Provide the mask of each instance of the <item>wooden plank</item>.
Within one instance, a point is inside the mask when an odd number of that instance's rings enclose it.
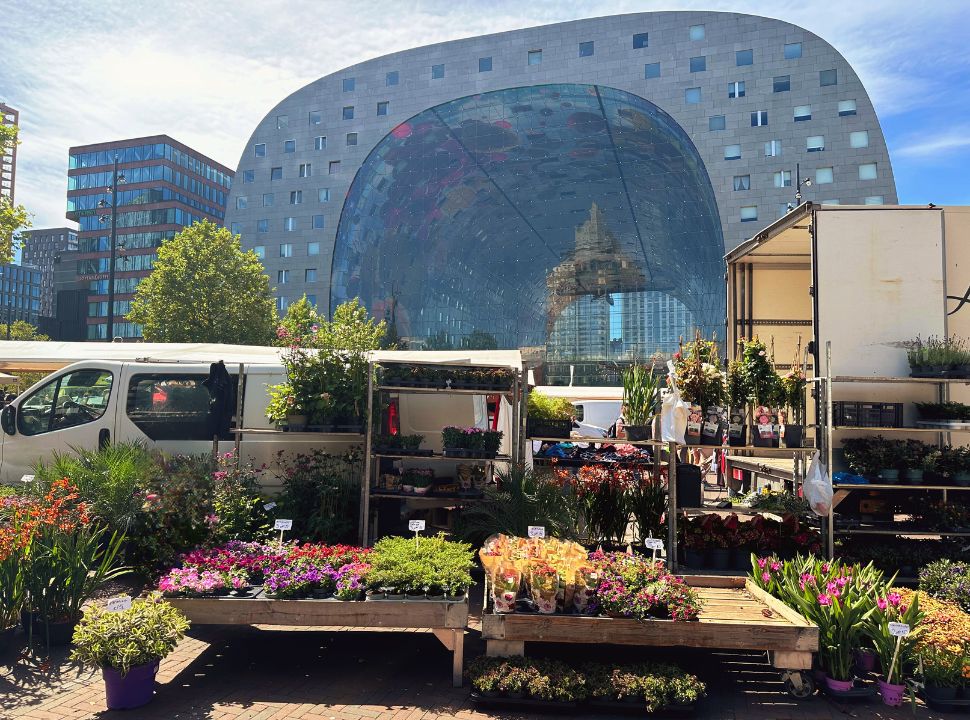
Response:
[[[771,664],[775,667],[784,670],[806,670],[812,668],[812,653],[808,652],[782,651],[769,652]]]
[[[486,655],[490,657],[498,657],[521,656],[525,655],[525,643],[522,641],[508,641],[489,639],[486,644]]]
[[[468,619],[468,602],[409,601],[378,601],[344,602],[337,600],[291,600],[226,598],[170,598],[169,602],[183,612],[193,624],[241,624],[256,625],[380,627],[405,628],[441,628],[464,629]]]
[[[771,610],[785,618],[794,625],[802,627],[813,627],[813,624],[807,620],[799,613],[780,600],[759,588],[749,577],[746,584],[746,590],[751,594],[753,598],[767,606]]]
[[[715,575],[679,575],[689,586],[696,587],[723,588],[744,588],[745,576]]]

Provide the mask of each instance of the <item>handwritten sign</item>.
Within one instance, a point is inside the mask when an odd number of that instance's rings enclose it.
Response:
[[[544,526],[528,526],[528,538],[545,538],[546,535]]]
[[[287,531],[291,530],[293,523],[292,519],[275,519],[274,530]]]
[[[909,625],[905,623],[891,622],[888,625],[889,632],[891,636],[900,638],[908,635],[912,631]]]
[[[410,520],[408,524],[409,531],[416,532],[420,532],[425,530],[426,524],[426,520]]]
[[[277,506],[277,503],[273,502],[269,502],[269,503],[264,504],[264,510],[269,511],[273,509]]]
[[[121,596],[112,598],[107,601],[107,608],[108,612],[119,612],[131,609],[132,605],[132,598],[129,596]]]
[[[35,475],[31,474],[24,474],[21,478],[21,482],[27,484],[27,483],[31,483],[35,480]]]
[[[664,540],[657,538],[645,538],[644,543],[646,549],[653,550],[662,550],[664,547]]]

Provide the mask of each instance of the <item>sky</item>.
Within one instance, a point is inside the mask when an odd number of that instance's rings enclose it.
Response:
[[[442,0],[337,2],[329,0],[211,0],[1,0],[4,36],[0,49],[0,99],[21,111],[21,145],[18,152],[16,199],[33,213],[33,227],[72,225],[64,217],[69,146],[164,133],[235,169],[244,145],[258,122],[278,102],[308,83],[352,64],[397,51],[454,39],[588,17],[658,10],[721,10],[774,17],[803,27],[822,37],[843,54],[861,78],[873,101],[889,146],[900,203],[970,204],[970,11],[967,0],[854,0],[850,2],[765,0],[640,2],[585,0]]]

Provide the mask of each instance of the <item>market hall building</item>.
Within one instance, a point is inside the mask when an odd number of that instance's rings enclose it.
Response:
[[[547,382],[568,382],[568,367],[590,382],[616,362],[675,350],[678,338],[696,329],[724,337],[725,300],[723,254],[776,218],[793,202],[800,170],[803,199],[824,203],[895,204],[897,197],[888,152],[876,114],[860,79],[835,48],[801,27],[768,18],[720,12],[652,12],[575,21],[448,42],[387,55],[323,77],[282,100],[257,126],[244,149],[228,203],[226,223],[262,256],[282,310],[305,294],[325,313],[356,296],[413,348],[529,348],[547,362]]]

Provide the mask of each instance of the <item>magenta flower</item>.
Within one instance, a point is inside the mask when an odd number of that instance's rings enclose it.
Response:
[[[781,566],[780,562],[775,561],[771,563],[771,571],[773,572],[777,572],[780,570]]]
[[[764,572],[763,574],[762,572],[762,578],[763,582],[769,582],[771,578],[770,574],[768,572]]]
[[[759,558],[757,562],[758,562],[758,564],[759,568],[763,569],[767,566],[767,562],[768,562],[767,558]]]
[[[819,604],[823,606],[832,606],[832,599],[828,594],[823,593],[819,594],[817,599]]]
[[[888,605],[887,601],[883,597],[877,598],[877,606],[881,611],[885,611]]]

